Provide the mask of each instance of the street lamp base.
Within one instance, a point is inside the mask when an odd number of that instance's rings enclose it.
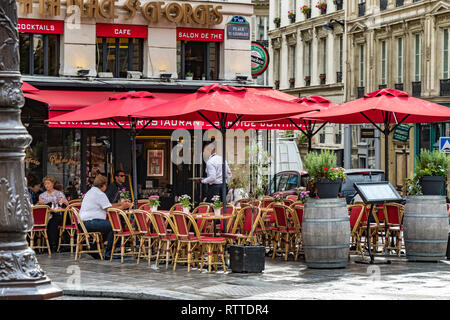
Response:
[[[49,278],[46,275],[44,278],[39,280],[33,281],[16,281],[10,282],[0,283],[0,300],[42,300],[54,298],[62,296],[63,293],[62,290],[52,284]]]

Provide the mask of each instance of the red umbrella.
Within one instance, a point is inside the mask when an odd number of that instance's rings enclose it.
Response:
[[[312,119],[347,124],[371,123],[380,131],[385,135],[385,168],[387,180],[389,178],[388,153],[388,136],[392,132],[402,123],[413,123],[436,122],[446,121],[450,120],[450,108],[435,103],[410,96],[408,93],[394,89],[381,89],[367,94],[362,98],[342,104],[337,108],[331,108],[320,113],[313,113],[308,116]],[[377,124],[385,124],[383,129]],[[391,126],[394,122],[395,126]]]
[[[23,82],[21,88],[24,94],[25,93],[31,93],[41,91],[38,89],[26,82]]]
[[[106,100],[96,104],[52,118],[51,121],[58,122],[70,122],[111,120],[121,128],[125,129],[121,123],[128,121],[130,126],[129,133],[132,147],[133,181],[133,190],[136,208],[137,206],[137,179],[136,156],[136,140],[137,118],[133,115],[137,112],[162,103],[167,101],[158,99],[150,92],[141,91],[139,92],[129,92],[112,95]],[[143,126],[142,131],[152,121],[150,120]]]
[[[214,127],[222,132],[222,145],[224,158],[226,154],[226,146],[225,141],[227,129],[231,129],[238,121],[268,121],[281,118],[312,111],[311,108],[288,101],[272,98],[273,93],[267,95],[259,93],[254,90],[243,87],[237,87],[226,85],[215,84],[202,87],[194,93],[173,100],[158,106],[147,109],[137,113],[135,116],[145,118],[158,118],[171,119],[175,118],[179,120],[192,121],[205,121],[209,123]],[[222,169],[223,185],[222,194],[223,206],[226,207],[225,159],[223,158]]]

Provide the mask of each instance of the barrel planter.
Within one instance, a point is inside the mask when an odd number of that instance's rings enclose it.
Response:
[[[333,268],[343,268],[347,267],[349,257],[350,235],[350,227],[346,201],[342,198],[328,199],[308,199],[304,206],[304,210],[302,230],[302,237],[306,263],[309,268],[318,268],[322,269]]]
[[[447,211],[446,200],[445,196],[409,196],[406,200],[405,210],[403,220],[404,236],[406,256],[409,261],[437,261],[445,259],[448,240],[449,227],[449,223]]]

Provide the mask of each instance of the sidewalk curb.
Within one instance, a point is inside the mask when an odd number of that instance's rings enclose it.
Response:
[[[184,299],[179,299],[172,297],[161,295],[138,292],[137,293],[127,292],[106,291],[94,290],[81,290],[63,289],[63,295],[70,296],[88,297],[117,298],[135,300],[182,300]]]

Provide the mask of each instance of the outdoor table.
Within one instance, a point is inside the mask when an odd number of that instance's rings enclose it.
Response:
[[[214,237],[216,237],[216,221],[222,221],[226,219],[232,218],[234,216],[231,214],[221,215],[217,215],[211,214],[213,215],[196,215],[195,219],[206,220],[212,220],[214,221],[213,226],[214,233]]]

